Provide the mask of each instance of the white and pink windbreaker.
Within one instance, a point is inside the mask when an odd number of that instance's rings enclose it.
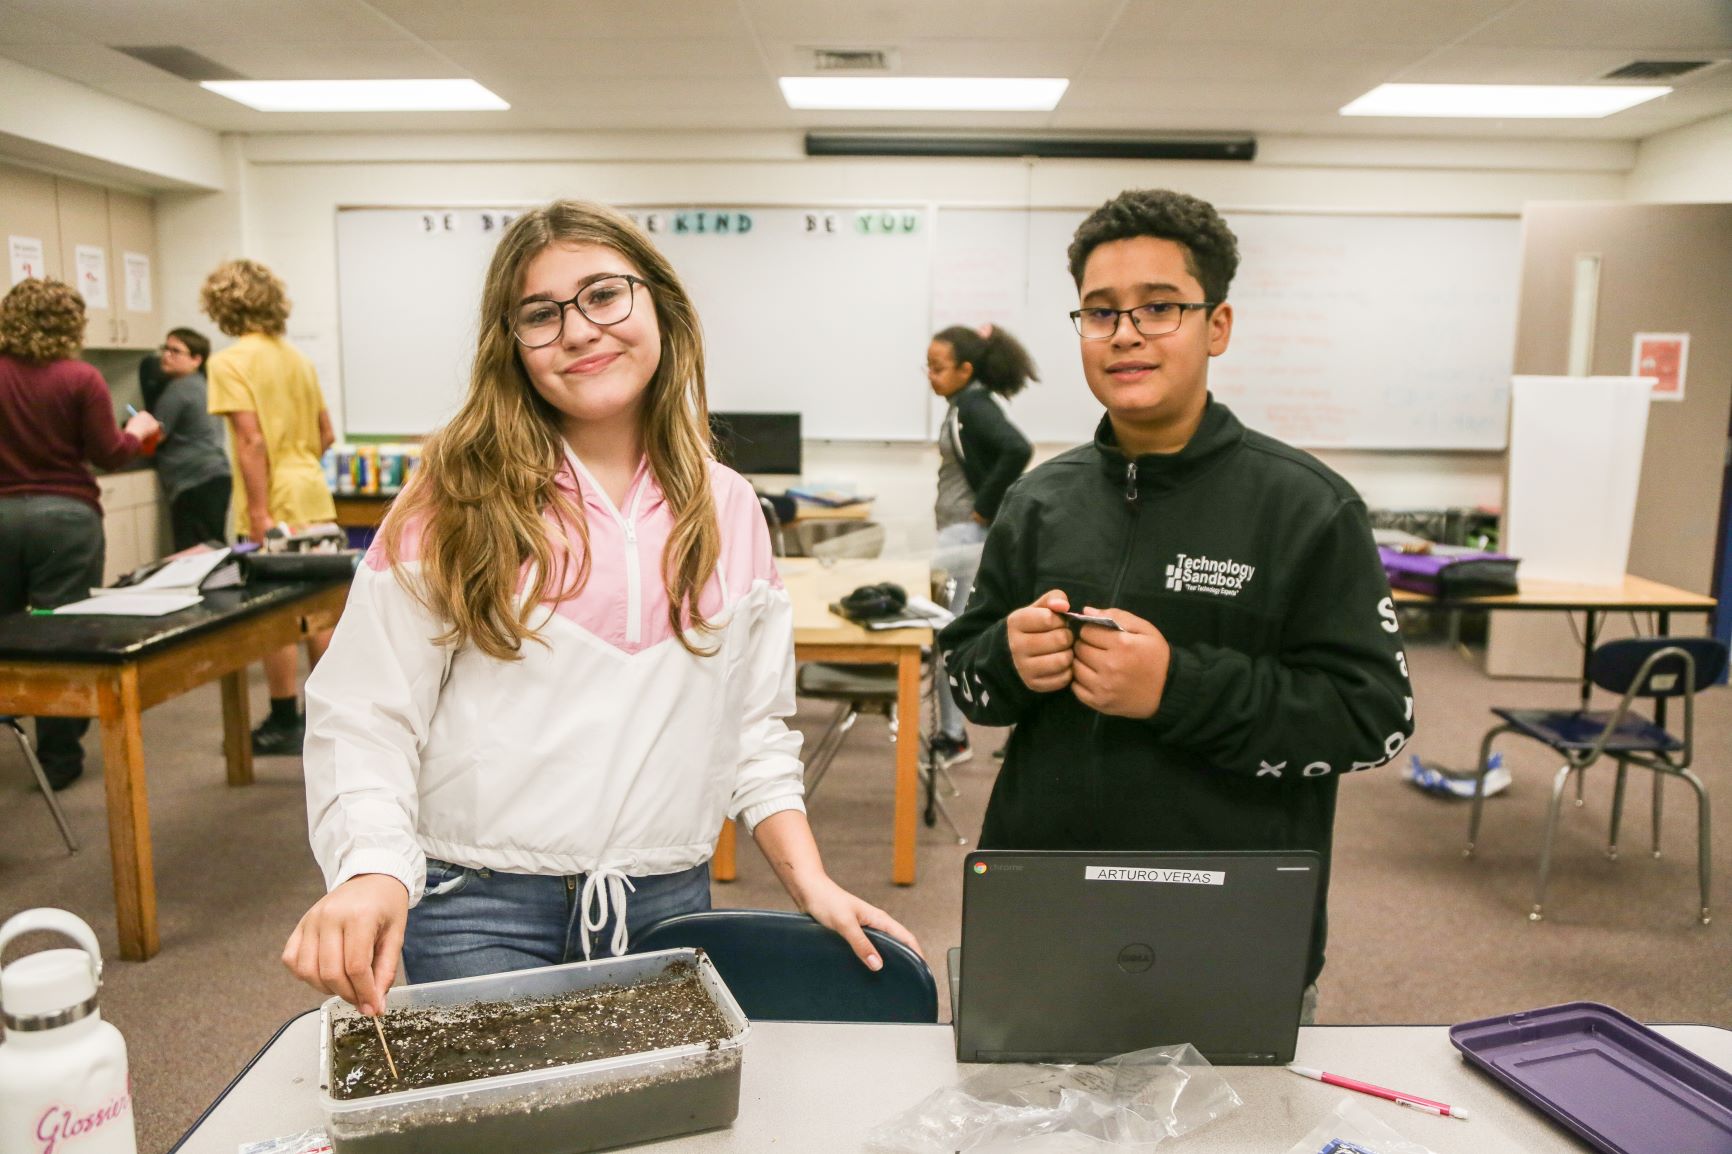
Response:
[[[714,656],[695,656],[679,643],[669,622],[660,561],[674,518],[646,460],[620,510],[570,451],[555,483],[581,504],[587,520],[592,565],[583,591],[533,619],[547,644],[525,641],[519,662],[501,662],[468,647],[454,652],[432,641],[444,629],[404,590],[376,543],[358,572],[329,650],[306,683],[307,734],[304,755],[312,847],[330,889],[361,873],[385,873],[404,882],[413,904],[423,896],[426,856],[474,868],[547,875],[590,874],[589,885],[605,879],[619,903],[624,878],[681,871],[708,860],[725,816],[751,827],[777,811],[804,808],[799,734],[784,723],[794,709],[793,615],[777,572],[758,499],[746,480],[719,463],[710,467],[721,533],[721,557],[699,605],[716,632],[689,636]],[[414,576],[417,538],[408,533],[401,562]]]

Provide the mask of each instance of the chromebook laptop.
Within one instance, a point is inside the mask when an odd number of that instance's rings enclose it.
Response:
[[[1215,1064],[1284,1064],[1293,1058],[1321,874],[1320,855],[1310,851],[1182,852],[976,851],[965,859],[962,946],[950,965],[958,1061],[1090,1061],[1154,1046],[1190,1043]]]

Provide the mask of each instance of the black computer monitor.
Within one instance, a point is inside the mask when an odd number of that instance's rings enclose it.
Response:
[[[802,471],[801,448],[801,417],[799,413],[741,412],[711,412],[710,423],[718,460],[743,474],[777,474],[798,475]]]

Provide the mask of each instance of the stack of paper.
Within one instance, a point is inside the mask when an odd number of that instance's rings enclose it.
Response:
[[[146,617],[163,616],[198,605],[202,599],[198,593],[158,592],[135,593],[128,589],[104,590],[104,595],[60,606],[52,612],[56,615],[108,615]]]

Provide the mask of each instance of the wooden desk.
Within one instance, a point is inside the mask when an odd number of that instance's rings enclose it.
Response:
[[[1463,1061],[1449,1043],[1446,1025],[1426,1026],[1313,1026],[1300,1029],[1297,1062],[1359,1077],[1469,1109],[1471,1121],[1432,1116],[1299,1077],[1280,1067],[1218,1067],[1244,1103],[1241,1107],[1183,1137],[1175,1146],[1189,1154],[1281,1152],[1302,1138],[1346,1098],[1436,1154],[1578,1154],[1587,1148],[1566,1131]],[[733,1127],[637,1147],[667,1154],[763,1154],[767,1151],[840,1153],[861,1151],[867,1132],[917,1103],[926,1095],[982,1069],[956,1064],[951,1027],[943,1025],[754,1022],[746,1044],[738,1116]],[[288,1022],[175,1146],[170,1154],[232,1154],[241,1145],[323,1126],[317,1091],[318,1015],[314,1011]],[[1732,1067],[1732,1031],[1705,1025],[1659,1026],[1659,1031],[1716,1064]]]
[[[253,781],[246,668],[269,653],[334,624],[346,601],[348,578],[316,582],[261,583],[206,594],[201,605],[159,618],[6,615],[0,618],[0,713],[27,716],[96,717],[101,725],[106,797],[120,952],[128,960],[145,961],[160,950],[141,730],[142,711],[220,677],[228,784],[236,787]]]
[[[1399,589],[1393,591],[1396,604],[1403,608],[1468,609],[1518,611],[1583,611],[1586,617],[1581,685],[1581,707],[1586,710],[1591,688],[1589,665],[1598,634],[1600,614],[1608,612],[1656,612],[1658,635],[1668,635],[1671,612],[1712,612],[1717,604],[1714,598],[1627,574],[1620,585],[1605,587],[1518,577],[1518,593],[1507,595],[1441,598]],[[1662,699],[1658,721],[1664,725],[1664,703]]]
[[[827,607],[861,585],[892,581],[915,595],[926,596],[931,580],[929,564],[922,560],[844,559],[827,568],[813,558],[778,558],[777,565],[793,604],[796,660],[868,664],[896,664],[898,671],[898,724],[896,740],[891,877],[895,884],[912,885],[916,879],[921,650],[933,642],[932,629],[908,629],[872,632],[831,613]],[[734,824],[729,821],[724,827],[712,865],[713,877],[722,882],[736,877]]]

